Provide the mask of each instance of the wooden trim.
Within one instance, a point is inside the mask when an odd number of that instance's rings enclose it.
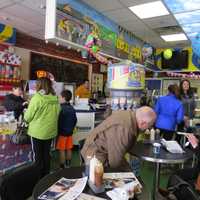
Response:
[[[31,50],[31,53],[33,53],[46,56],[55,58],[63,60],[65,60],[80,64],[88,65],[88,68],[90,64],[88,62],[84,62],[77,60],[66,57],[58,56],[51,54],[43,52],[42,52]]]

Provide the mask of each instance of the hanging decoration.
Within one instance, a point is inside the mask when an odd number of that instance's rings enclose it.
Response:
[[[185,73],[171,72],[167,72],[167,75],[171,77],[178,77],[182,78],[193,79],[200,80],[200,74],[191,73],[187,74]]]
[[[142,54],[143,58],[146,58],[152,55],[153,51],[153,50],[152,46],[148,44],[144,44],[144,46],[142,48]]]
[[[84,46],[86,50],[82,50],[81,53],[82,57],[85,58],[89,58],[92,62],[93,58],[97,60],[101,63],[104,64],[108,64],[108,62],[107,58],[106,58],[98,53],[100,50],[101,42],[98,37],[94,32],[91,32],[87,37],[86,42]]]

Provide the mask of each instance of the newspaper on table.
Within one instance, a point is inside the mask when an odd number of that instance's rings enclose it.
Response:
[[[136,176],[131,172],[122,172],[120,173],[104,173],[103,179],[104,181],[104,187],[107,189],[113,189],[106,193],[111,199],[115,200],[125,200],[131,198],[133,198],[134,194],[142,193],[141,192],[142,186]]]
[[[75,200],[107,200],[104,198],[98,197],[91,195],[83,193],[79,194],[81,195]]]
[[[178,142],[173,140],[169,141],[167,141],[164,139],[162,139],[161,142],[164,147],[171,153],[184,153],[185,152],[182,148],[178,143]]]
[[[87,177],[82,178],[78,179],[67,179],[63,177],[63,178],[60,179],[50,187],[38,197],[38,199],[43,200],[55,200],[59,199],[60,200],[64,200],[68,199],[73,200],[75,199],[81,194],[85,187],[87,182]]]

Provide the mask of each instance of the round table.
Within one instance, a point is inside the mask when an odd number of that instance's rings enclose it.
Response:
[[[159,185],[160,173],[160,167],[161,163],[170,164],[178,164],[182,163],[191,158],[192,158],[193,154],[193,152],[189,149],[185,149],[185,153],[181,154],[173,154],[167,151],[165,148],[161,147],[160,154],[154,154],[153,151],[153,145],[150,143],[136,143],[135,146],[128,152],[132,155],[134,155],[136,156],[143,160],[155,163],[155,172],[153,188],[153,192],[152,194],[153,200],[156,199],[156,194],[158,190]]]
[[[81,178],[84,170],[84,167],[71,167],[73,168],[68,168],[60,170],[46,176],[40,180],[34,188],[33,192],[33,196],[32,194],[34,200],[37,200],[40,195],[47,189],[62,177],[68,178],[70,179],[77,178]],[[150,195],[148,191],[147,193],[146,187],[142,184],[143,186],[142,193],[137,196],[138,197],[133,199],[139,200],[150,199]],[[110,199],[106,194],[105,192],[100,194],[94,194],[87,184],[83,192],[89,194],[104,198],[109,199]],[[104,171],[107,172],[124,172],[124,170],[122,169],[108,169]]]

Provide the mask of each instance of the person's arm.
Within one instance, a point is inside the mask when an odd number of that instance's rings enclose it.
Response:
[[[158,115],[160,111],[160,100],[159,98],[156,102],[155,107],[154,105],[154,110],[156,113]]]
[[[80,85],[75,91],[75,96],[79,96],[80,97],[82,92],[81,89]]]
[[[76,112],[74,112],[74,128],[76,126],[77,120]]]
[[[36,96],[33,96],[26,111],[24,115],[24,120],[28,123],[29,123],[33,120],[34,116],[37,111],[39,106],[40,106],[40,101],[36,98],[34,97]]]
[[[108,161],[111,168],[115,168],[124,165],[122,166],[126,165],[125,157],[124,157],[129,147],[129,143],[130,143],[129,139],[133,140],[134,142],[134,138],[129,138],[128,140],[128,135],[129,133],[127,128],[124,128],[118,125],[117,127],[117,125],[112,127],[108,130],[110,132],[106,133],[107,146],[108,150]]]
[[[195,110],[197,106],[194,95],[192,98],[192,106],[191,104],[192,109],[191,107],[193,116],[194,118],[195,114]]]
[[[178,109],[177,112],[176,120],[179,125],[184,119],[184,109],[182,103],[181,104]]]

